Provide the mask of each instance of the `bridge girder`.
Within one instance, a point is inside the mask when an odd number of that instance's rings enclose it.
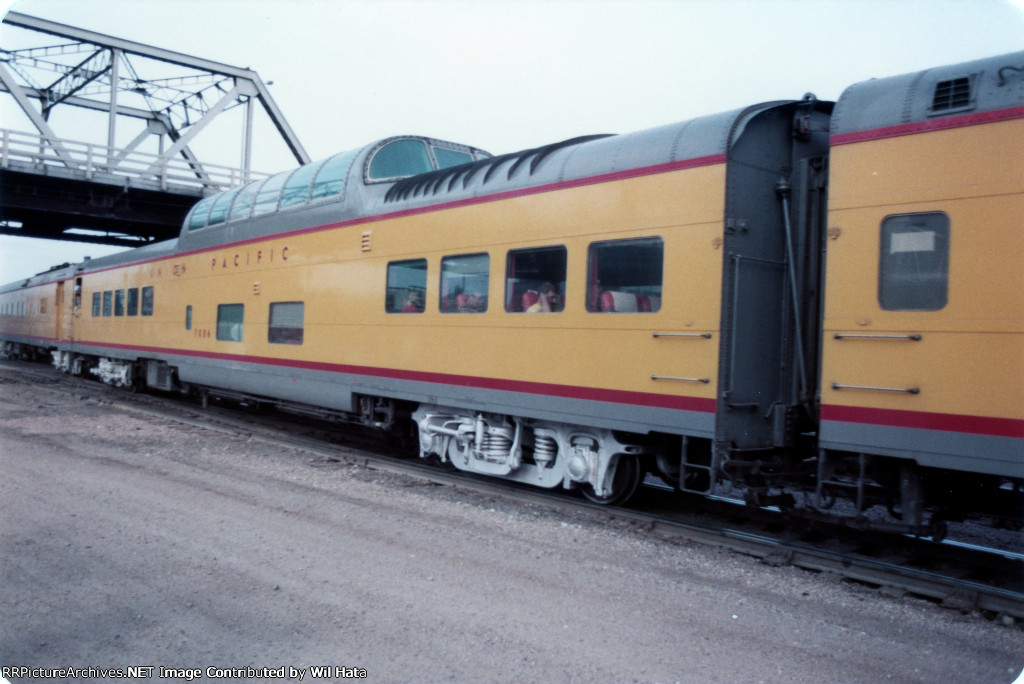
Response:
[[[45,152],[49,170],[40,165],[39,193],[28,192],[22,166],[8,168],[6,157],[0,180],[0,219],[22,222],[19,229],[0,224],[0,234],[26,235],[83,241],[83,235],[66,232],[70,227],[97,228],[102,232],[87,240],[129,245],[166,237],[171,233],[167,220],[156,226],[150,213],[162,204],[150,196],[152,189],[132,188],[131,174],[165,174],[169,163],[181,158],[202,189],[198,196],[223,190],[223,167],[210,171],[215,165],[195,152],[197,139],[221,113],[239,106],[247,108],[242,122],[242,163],[234,184],[251,179],[253,105],[259,104],[299,165],[311,161],[257,72],[15,12],[7,12],[2,23],[28,31],[61,38],[69,43],[12,49],[0,48],[0,92],[9,94],[40,135],[40,159]],[[52,115],[55,109],[68,107],[82,108],[107,115],[105,172],[130,177],[123,188],[97,187],[87,192],[72,179],[70,170],[79,163],[81,144],[71,141],[81,135],[62,135]],[[162,203],[178,226],[186,208],[198,199],[193,189],[183,194],[171,189]],[[142,145],[150,146],[155,135],[160,147],[144,172],[121,164]],[[59,190],[68,195],[50,206],[63,213],[47,218],[24,203],[43,195],[52,196]],[[127,145],[117,146],[119,123],[144,121],[142,128]],[[109,209],[112,201],[141,211],[135,219]],[[88,199],[77,216],[70,202],[75,197]],[[68,172],[51,174],[53,163],[65,166]],[[162,74],[157,78],[139,78],[142,72]]]

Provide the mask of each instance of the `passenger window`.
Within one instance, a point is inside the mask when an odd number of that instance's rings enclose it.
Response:
[[[282,187],[290,172],[282,172],[266,180],[260,187],[257,193],[252,210],[252,216],[254,217],[275,211],[278,207],[279,198]]]
[[[153,316],[154,298],[154,289],[152,286],[142,287],[141,310],[141,315],[146,316]]]
[[[566,278],[567,251],[564,246],[549,247],[509,251],[507,259],[506,277],[505,309],[509,312],[545,313],[562,311],[564,307]]]
[[[125,290],[121,289],[115,291],[114,306],[114,316],[124,316],[125,310]]]
[[[317,174],[310,193],[311,200],[337,195],[344,191],[350,168],[354,159],[355,151],[348,151],[334,156],[325,161]]]
[[[96,317],[100,316],[101,312],[101,292],[94,292],[92,295],[92,316]]]
[[[663,240],[659,238],[636,239],[594,243],[590,246],[588,258],[588,279],[587,310],[593,312],[620,313],[658,312],[661,307],[663,272]]]
[[[427,259],[415,259],[388,263],[387,271],[386,301],[385,305],[387,313],[422,313],[424,308],[427,273]]]
[[[216,339],[224,341],[242,341],[243,337],[244,309],[244,304],[223,304],[218,306]]]
[[[369,180],[381,180],[402,178],[432,171],[433,167],[427,152],[425,144],[420,140],[408,139],[400,139],[385,145],[376,152],[369,166]]]
[[[227,218],[228,211],[234,198],[242,188],[235,188],[218,196],[211,209],[207,225],[211,226],[225,222]]]
[[[192,330],[192,319],[193,309],[192,305],[186,305],[185,328],[187,330]]]
[[[252,206],[255,197],[265,181],[258,181],[249,184],[241,188],[235,198],[231,205],[228,220],[230,221],[248,218],[251,214]]]
[[[489,280],[489,254],[484,253],[445,257],[441,261],[441,295],[440,308],[443,313],[484,313],[487,309],[488,286]]]
[[[112,315],[113,311],[113,291],[103,291],[103,316],[108,317]]]
[[[269,317],[268,342],[275,344],[284,344],[299,345],[303,344],[304,326],[304,302],[279,302],[270,304]]]
[[[282,190],[280,208],[305,203],[309,200],[310,187],[317,172],[324,162],[320,162],[304,165],[295,170],[288,178]]]
[[[940,212],[888,216],[881,224],[881,235],[878,295],[881,307],[886,310],[921,311],[932,311],[941,309],[946,305],[948,296],[949,243],[950,223],[948,215]]]
[[[138,288],[132,288],[127,291],[127,310],[126,312],[128,316],[138,316],[139,292]]]
[[[433,152],[439,169],[443,169],[471,162],[472,158],[470,154],[445,148],[437,147],[432,147]]]
[[[218,196],[212,196],[199,201],[193,208],[188,220],[188,230],[190,231],[204,228],[207,224],[207,219],[212,205]]]

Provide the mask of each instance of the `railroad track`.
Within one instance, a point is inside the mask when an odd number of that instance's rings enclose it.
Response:
[[[940,543],[903,536],[871,534],[815,521],[790,519],[782,512],[749,509],[724,500],[688,499],[652,484],[629,508],[599,506],[562,491],[537,490],[512,483],[434,467],[415,459],[395,457],[379,437],[362,430],[348,430],[341,434],[327,424],[303,422],[299,431],[294,416],[258,415],[211,405],[206,409],[176,399],[153,395],[133,395],[87,380],[63,375],[43,366],[0,360],[0,378],[51,385],[54,392],[72,391],[113,403],[123,410],[241,436],[313,454],[315,464],[346,463],[523,502],[602,522],[613,522],[672,543],[700,542],[753,556],[772,566],[792,565],[809,571],[826,573],[873,588],[888,596],[915,595],[963,612],[975,612],[1013,626],[1024,620],[1024,553],[989,548],[948,539]]]

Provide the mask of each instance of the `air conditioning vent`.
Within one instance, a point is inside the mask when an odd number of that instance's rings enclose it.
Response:
[[[936,84],[931,111],[938,113],[967,108],[972,104],[971,91],[971,78],[967,77],[941,81]]]

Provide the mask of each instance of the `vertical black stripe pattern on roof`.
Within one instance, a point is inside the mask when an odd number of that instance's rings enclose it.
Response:
[[[384,202],[395,202],[421,195],[432,194],[436,195],[442,192],[452,192],[461,177],[463,189],[468,188],[474,177],[483,169],[484,173],[481,183],[486,184],[493,178],[502,164],[508,161],[513,161],[506,174],[506,179],[511,179],[515,172],[529,161],[529,174],[534,175],[543,160],[558,150],[610,136],[608,133],[578,137],[545,146],[493,157],[414,176],[396,182],[385,194]]]

